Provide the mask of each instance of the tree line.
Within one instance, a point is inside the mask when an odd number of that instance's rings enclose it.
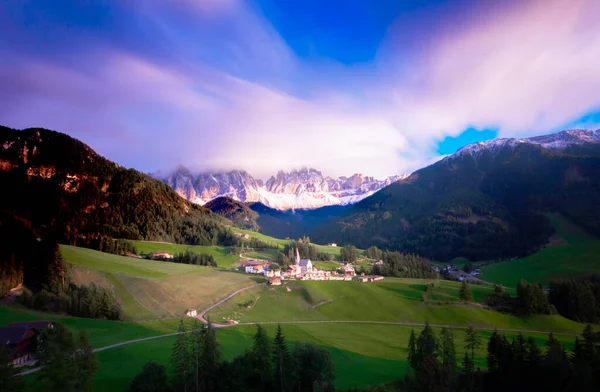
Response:
[[[49,312],[65,313],[79,317],[114,320],[122,320],[122,307],[117,297],[111,289],[99,286],[92,282],[88,285],[84,285],[78,286],[72,283],[68,285],[58,293],[48,291],[44,289],[36,293],[29,294],[26,290],[16,299],[20,304],[33,309]]]
[[[195,253],[188,249],[184,252],[179,253],[175,255],[171,261],[176,263],[191,264],[196,265],[217,267],[217,263],[212,255],[203,253],[199,254]]]
[[[384,261],[382,265],[375,264],[373,267],[373,273],[378,275],[399,277],[412,278],[435,279],[439,277],[437,272],[434,271],[429,263],[424,258],[414,254],[408,254],[392,251],[381,251],[376,247],[372,247],[367,250],[367,257],[376,256],[375,259]]]
[[[600,386],[600,332],[595,332],[591,326],[587,326],[580,337],[576,337],[572,351],[567,351],[551,332],[544,343],[545,349],[541,348],[533,337],[526,338],[520,333],[511,339],[495,330],[485,343],[477,329],[471,326],[464,331],[463,345],[457,347],[454,341],[454,332],[448,328],[442,328],[438,335],[428,323],[418,335],[412,329],[408,343],[408,360],[410,367],[401,381],[375,387],[364,388],[360,391],[449,392],[471,392],[475,391],[498,392],[512,391],[517,392],[541,391],[556,392],[571,391],[575,392],[594,391]],[[485,370],[476,365],[475,352],[486,347]]]
[[[275,336],[272,340],[262,327],[258,324],[251,349],[229,361],[223,361],[216,337],[216,330],[209,324],[202,327],[196,322],[191,332],[187,333],[181,320],[178,334],[172,350],[171,363],[173,378],[169,380],[165,367],[154,362],[147,363],[141,372],[132,380],[128,392],[149,392],[180,391],[189,392],[250,391],[264,392],[273,391],[291,392],[334,391],[334,368],[329,352],[309,344],[297,343],[291,351],[280,325]]]
[[[77,246],[96,250],[107,253],[125,256],[132,255],[137,255],[139,254],[133,242],[122,239],[115,239],[107,237],[101,237],[97,238],[80,238],[77,242]]]

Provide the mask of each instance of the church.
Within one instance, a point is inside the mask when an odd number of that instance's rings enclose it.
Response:
[[[287,272],[290,276],[296,276],[304,274],[309,274],[315,272],[315,270],[310,259],[300,259],[299,251],[297,247],[296,250],[295,264],[289,266]]]

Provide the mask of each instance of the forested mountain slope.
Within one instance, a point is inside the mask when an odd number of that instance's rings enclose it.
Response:
[[[236,241],[228,227],[230,222],[207,209],[189,202],[179,196],[167,185],[133,169],[126,169],[100,156],[85,144],[64,134],[40,128],[20,130],[0,127],[0,181],[2,185],[4,201],[0,207],[1,222],[17,219],[25,222],[27,226],[45,235],[50,232],[59,241],[74,244],[92,237],[105,236],[119,238],[155,240],[206,245],[219,243],[224,244]]]
[[[545,245],[553,230],[543,212],[560,212],[593,234],[600,235],[600,131],[565,131],[557,134],[527,139],[500,139],[468,146],[453,155],[414,173],[405,180],[391,185],[351,207],[339,217],[312,230],[310,236],[314,241],[348,243],[364,248],[372,245],[414,253],[441,260],[447,260],[461,256],[475,260],[508,258],[532,253]]]

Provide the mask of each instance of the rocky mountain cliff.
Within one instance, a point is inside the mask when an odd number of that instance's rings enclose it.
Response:
[[[155,178],[161,179],[175,190],[181,196],[195,203],[202,205],[218,197],[227,197],[243,202],[259,202],[269,207],[280,210],[301,209],[312,209],[332,205],[346,205],[355,203],[371,195],[381,189],[407,176],[403,175],[389,177],[383,180],[378,180],[372,177],[355,174],[350,177],[340,177],[336,179],[323,175],[320,171],[310,168],[292,171],[288,173],[281,171],[264,182],[254,178],[245,171],[239,170],[214,174],[193,174],[186,168],[182,166],[166,177],[155,173]]]

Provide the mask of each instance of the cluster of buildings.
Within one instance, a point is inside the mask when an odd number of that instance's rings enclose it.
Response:
[[[270,278],[269,283],[273,285],[281,285],[282,279],[295,280],[341,280],[348,281],[353,280],[356,275],[354,267],[349,263],[345,265],[341,268],[341,272],[320,270],[312,264],[311,259],[301,259],[299,253],[298,249],[296,249],[295,263],[289,266],[286,271],[274,270],[269,268],[269,262],[262,260],[249,260],[242,265],[246,273],[261,274]]]
[[[11,365],[18,367],[35,363],[38,349],[38,336],[47,328],[53,328],[53,323],[49,321],[33,321],[31,322],[14,322],[7,325],[9,326],[0,327],[0,344],[6,348],[11,358]]]

